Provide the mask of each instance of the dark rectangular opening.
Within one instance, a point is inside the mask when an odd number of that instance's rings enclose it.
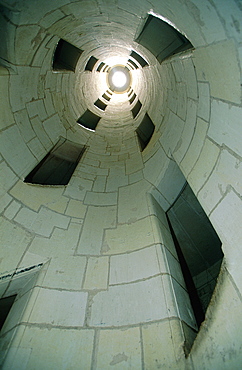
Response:
[[[133,89],[129,91],[128,96],[129,98],[133,93]]]
[[[148,64],[144,58],[140,55],[134,51],[132,51],[130,55],[133,58],[143,67],[145,67],[147,64],[148,66]]]
[[[111,97],[110,97],[104,93],[102,96],[105,100],[110,101]]]
[[[106,64],[103,62],[101,62],[98,67],[97,70],[99,73],[104,66]]]
[[[133,109],[131,110],[133,115],[133,118],[135,118],[138,114],[142,106],[142,103],[138,100]]]
[[[106,109],[107,105],[108,104],[106,104],[99,99],[94,103],[95,106],[104,111]]]
[[[127,65],[133,70],[136,68],[129,62],[127,62]]]
[[[75,71],[76,65],[83,51],[78,48],[77,47],[62,39],[60,39],[57,45],[54,53],[53,62],[53,69],[57,71],[62,70]]]
[[[143,151],[150,141],[154,131],[155,127],[152,121],[147,113],[146,113],[141,123],[137,129],[136,130],[136,131],[141,149],[141,151]]]
[[[138,69],[139,67],[138,66],[133,60],[129,59],[128,62],[129,63],[130,63],[133,68]]]
[[[141,32],[136,40],[140,44],[146,48],[157,58],[160,63],[165,59],[172,55],[185,50],[193,48],[193,46],[187,38],[179,32],[173,27],[164,21],[156,17],[149,15]]]
[[[103,72],[107,72],[107,71],[109,68],[109,66],[107,64],[103,70]]]
[[[24,182],[35,184],[48,185],[67,185],[85,149],[84,147],[63,138],[60,138],[58,142],[54,147],[43,159],[30,173],[25,179]]]
[[[77,120],[78,123],[85,128],[89,129],[93,131],[95,130],[98,123],[101,117],[98,116],[89,110],[86,110],[84,114]]]
[[[136,96],[135,92],[130,99],[129,101],[131,105],[133,103],[136,97]]]
[[[92,71],[94,67],[98,60],[98,59],[93,56],[91,56],[88,61],[86,65],[85,70],[90,71]]]
[[[194,313],[199,328],[205,317],[205,313],[211,299],[217,280],[223,257],[223,253],[221,247],[221,242],[212,225],[193,192],[187,183],[171,208],[167,212],[167,218],[183,274]]]
[[[0,330],[1,330],[8,315],[15,300],[17,295],[13,295],[8,297],[2,298],[0,300]]]

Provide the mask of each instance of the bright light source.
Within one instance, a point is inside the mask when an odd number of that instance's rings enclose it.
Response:
[[[118,71],[114,73],[112,77],[112,82],[115,87],[120,88],[124,86],[127,82],[127,78],[124,72]]]

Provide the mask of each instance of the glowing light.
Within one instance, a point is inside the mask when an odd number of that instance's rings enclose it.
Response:
[[[124,86],[127,82],[127,78],[124,72],[118,71],[114,73],[112,77],[112,83],[113,83],[115,87],[120,88]]]

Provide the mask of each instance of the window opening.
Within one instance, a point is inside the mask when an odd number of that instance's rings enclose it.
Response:
[[[135,92],[132,97],[131,97],[129,101],[131,105],[133,103],[136,97],[136,96]]]
[[[35,184],[48,185],[67,185],[80,159],[84,152],[85,148],[77,144],[63,138],[60,138],[57,144],[53,148],[43,159],[30,173],[24,180],[24,182]]]
[[[133,93],[133,89],[128,93],[128,97],[130,97]]]
[[[223,253],[221,247],[221,242],[212,225],[193,192],[187,183],[183,190],[172,206],[167,212],[167,217],[181,266],[196,320],[199,327],[204,319],[206,311],[212,296],[220,269],[223,257]]]
[[[98,61],[98,59],[93,56],[91,56],[88,61],[86,65],[85,70],[90,71],[92,71],[95,65]]]
[[[141,32],[138,37],[135,41],[137,42],[146,48],[157,58],[160,63],[164,60],[172,55],[180,52],[186,50],[193,48],[193,46],[188,39],[173,27],[161,19],[151,15],[149,15]]]
[[[77,47],[62,39],[60,39],[57,45],[54,53],[53,62],[53,69],[57,71],[62,70],[72,71],[75,72],[76,65],[83,51],[78,48]]]
[[[109,66],[107,64],[103,70],[103,72],[107,72],[107,71],[109,68]]]
[[[106,109],[107,105],[108,104],[106,104],[99,99],[94,103],[95,106],[104,111]]]
[[[133,115],[133,118],[135,118],[138,114],[142,106],[142,103],[138,100],[133,109],[131,110]]]
[[[127,66],[131,68],[133,70],[135,70],[135,67],[129,62],[127,62]]]
[[[132,69],[138,69],[139,67],[138,66],[133,60],[129,59],[128,62],[130,65],[131,63]]]
[[[148,66],[148,64],[144,58],[140,55],[134,51],[132,51],[130,55],[133,58],[143,67],[145,67],[147,64]]]
[[[147,113],[146,113],[141,123],[137,129],[136,130],[141,150],[142,151],[145,149],[152,137],[155,127],[152,121]]]
[[[83,127],[90,130],[95,131],[97,125],[101,117],[98,116],[89,110],[87,109],[84,113],[77,121],[77,123],[81,125]]]
[[[12,307],[13,304],[17,296],[18,295],[11,295],[13,296],[5,297],[0,299],[0,313],[1,311],[0,318],[0,332],[2,328]]]
[[[98,67],[97,70],[99,73],[104,66],[106,64],[103,62],[101,62]]]
[[[104,93],[102,96],[105,100],[110,101],[111,97],[110,97]]]

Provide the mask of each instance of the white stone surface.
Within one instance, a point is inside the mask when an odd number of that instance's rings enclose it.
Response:
[[[113,369],[113,368],[122,370],[123,369],[133,368],[140,369],[142,365],[141,353],[141,349],[140,334],[139,328],[131,328],[124,330],[101,330],[100,332],[98,349],[97,356],[97,369]]]
[[[212,99],[211,108],[211,120],[208,132],[208,136],[210,137],[220,145],[224,144],[239,155],[242,156],[241,142],[240,138],[242,133],[241,122],[241,114],[242,110],[241,107],[230,105],[227,103]]]
[[[84,204],[96,206],[107,206],[116,205],[117,203],[117,196],[118,196],[117,192],[109,192],[105,193],[101,192],[87,192],[85,197],[84,200]]]
[[[81,236],[78,247],[78,254],[96,255],[100,254],[102,246],[104,230],[114,228],[116,225],[116,206],[99,207],[89,206],[88,208],[86,217],[84,222]]]
[[[140,282],[110,287],[107,292],[100,292],[94,296],[91,312],[90,325],[99,327],[112,326],[119,326],[133,324],[137,324],[141,322],[148,322],[162,319],[169,316],[168,315],[161,277],[156,277]]]
[[[65,326],[70,327],[83,326],[85,317],[85,312],[87,300],[87,293],[83,292],[74,292],[62,290],[63,291],[52,289],[34,288],[37,289],[37,294],[34,306],[31,312],[29,319],[29,323],[36,323],[49,325],[56,326]]]
[[[26,247],[30,242],[32,238],[30,234],[26,231],[16,225],[12,224],[7,220],[2,217],[0,221],[1,231],[1,260],[0,265],[2,273],[13,270],[15,269],[25,251]]]
[[[5,364],[5,368],[31,369],[35,368],[37,370],[41,369],[44,361],[46,369],[50,370],[54,367],[63,368],[65,367],[74,369],[80,367],[84,369],[91,369],[92,349],[94,337],[94,330],[57,329],[53,328],[52,329],[31,327],[27,327],[23,326],[23,331],[20,342],[16,351],[10,353]]]
[[[105,290],[107,289],[108,281],[109,265],[109,261],[108,257],[89,257],[88,261],[83,288],[86,290]]]
[[[70,218],[54,212],[45,208],[40,209],[39,213],[34,212],[27,208],[22,208],[19,212],[14,219],[16,222],[20,224],[24,227],[38,234],[48,237],[52,232],[54,227],[64,228],[65,229],[69,226]]]
[[[194,61],[198,80],[204,81],[208,81],[210,85],[211,96],[236,103],[240,104],[241,100],[240,83],[239,85],[240,75],[235,44],[233,40],[226,40],[226,41],[200,48],[194,51]]]
[[[156,248],[155,245],[151,247],[142,249],[142,250],[126,254],[111,256],[110,261],[110,273],[109,284],[119,284],[131,282],[144,279],[151,277],[160,273]]]
[[[144,181],[140,181],[133,184],[129,186],[122,187],[119,189],[118,204],[118,223],[130,223],[135,221],[146,216],[148,216],[149,212],[146,196],[146,194],[150,186],[149,182]]]
[[[150,217],[145,218],[129,224],[118,225],[115,230],[107,229],[105,233],[104,244],[103,249],[103,253],[112,254],[118,254],[123,253],[129,251],[133,251],[151,245],[155,243],[155,237],[153,233]]]

